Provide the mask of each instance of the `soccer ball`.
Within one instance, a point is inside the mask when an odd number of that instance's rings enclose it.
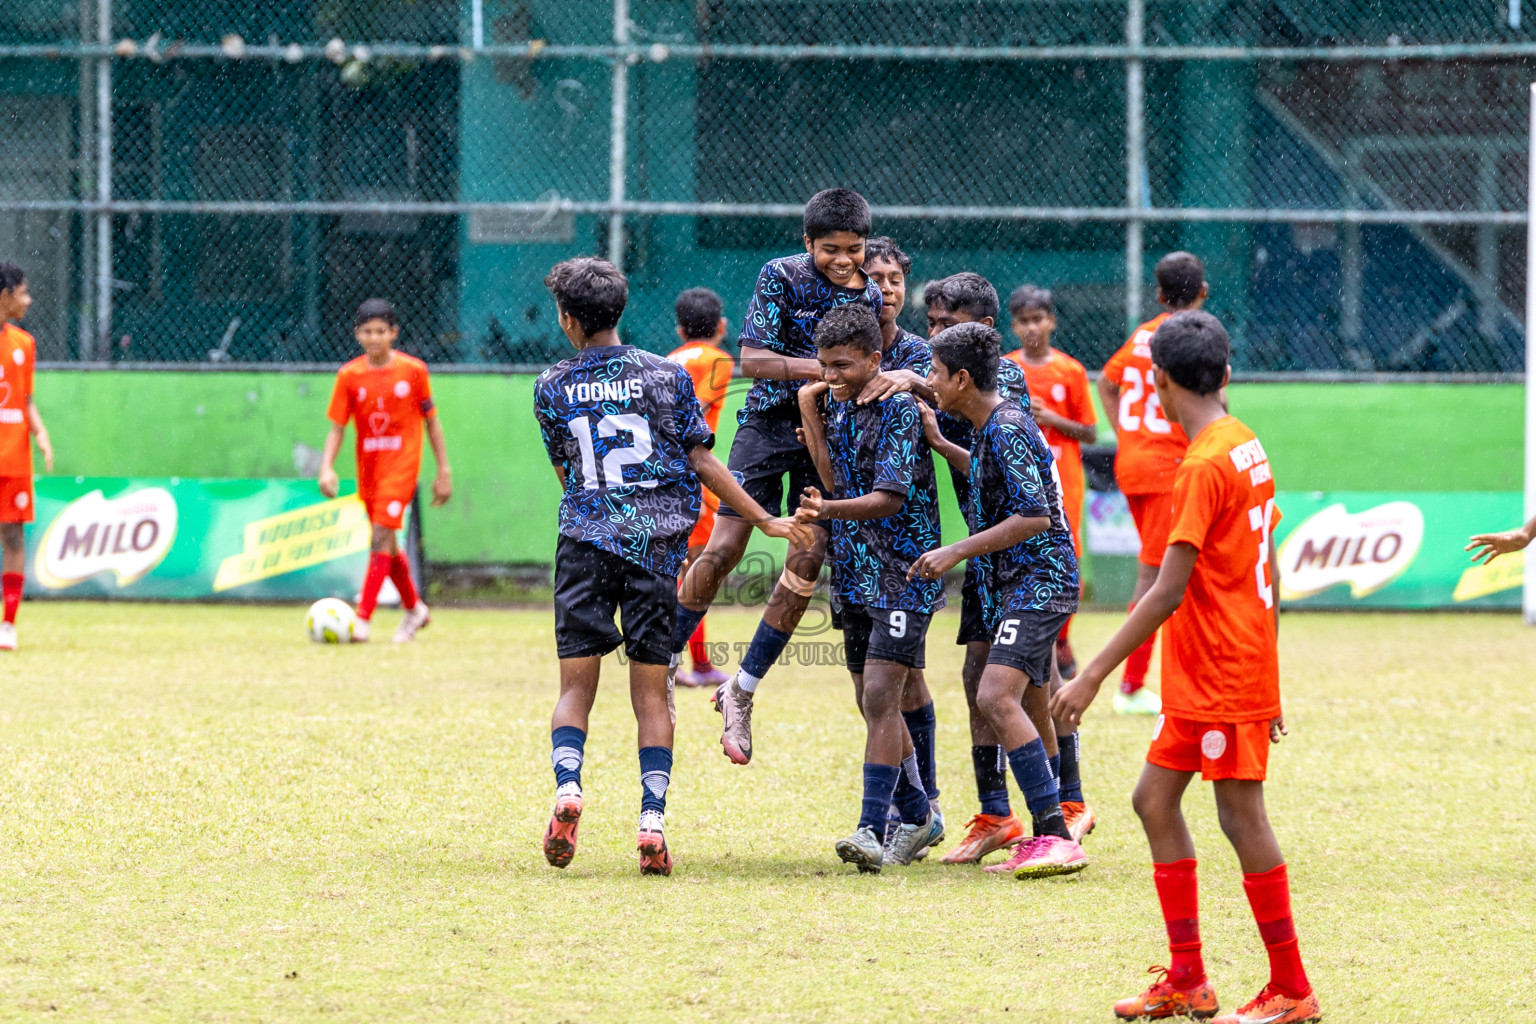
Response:
[[[311,605],[306,614],[305,625],[310,639],[317,643],[345,644],[352,642],[356,620],[353,610],[347,603],[337,598],[324,598]]]

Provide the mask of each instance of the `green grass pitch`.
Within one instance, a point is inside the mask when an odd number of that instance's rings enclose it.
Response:
[[[547,723],[557,684],[549,612],[444,609],[414,647],[319,648],[303,639],[301,609],[38,603],[23,607],[20,653],[0,660],[0,1021],[527,1021],[531,1022],[1108,1021],[1110,1000],[1135,992],[1166,954],[1145,847],[1128,803],[1151,723],[1113,717],[1105,694],[1085,725],[1085,786],[1101,822],[1086,844],[1094,863],[1079,876],[1029,884],[933,862],[865,877],[836,862],[831,844],[855,824],[863,737],[845,673],[835,667],[776,669],[759,694],[754,764],[735,768],[719,752],[717,719],[701,692],[680,693],[677,758],[667,824],[678,867],[672,879],[639,878],[633,848],[639,785],[625,679],[610,661],[589,741],[581,848],[568,871],[547,867],[538,846],[552,797]],[[1281,625],[1289,737],[1273,757],[1268,804],[1291,866],[1301,946],[1328,1019],[1343,1023],[1524,1017],[1536,936],[1536,635],[1511,616],[1290,616]],[[1187,807],[1199,848],[1206,961],[1225,1009],[1247,1001],[1266,979],[1264,956],[1206,787],[1194,786]],[[939,712],[941,802],[956,834],[975,807],[952,612],[935,622],[928,659]],[[712,639],[747,640],[756,615],[725,609],[711,616]],[[1119,616],[1083,615],[1074,634],[1080,654],[1095,651]],[[396,616],[384,613],[374,631],[387,639]]]

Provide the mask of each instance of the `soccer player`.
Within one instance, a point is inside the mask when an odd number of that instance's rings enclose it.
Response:
[[[34,520],[32,441],[34,434],[47,472],[53,469],[53,451],[50,438],[34,399],[33,386],[36,355],[35,338],[17,325],[25,318],[32,301],[23,269],[11,261],[0,262],[0,390],[0,518],[0,581],[3,585],[3,619],[0,623],[0,650],[13,651],[19,649],[15,622],[23,592],[25,568],[25,524]]]
[[[556,264],[544,281],[555,298],[561,328],[578,353],[541,373],[535,385],[535,410],[546,449],[562,487],[555,575],[555,636],[562,683],[552,719],[552,763],[557,784],[555,809],[542,841],[547,862],[563,869],[574,856],[582,807],[581,766],[602,657],[623,644],[629,661],[631,699],[638,726],[641,802],[637,845],[641,874],[669,875],[673,864],[665,837],[665,803],[671,775],[674,720],[668,674],[676,608],[676,578],[701,506],[700,482],[738,510],[738,521],[799,544],[810,544],[810,528],[789,520],[771,519],[708,450],[713,441],[686,369],[668,360],[621,343],[616,328],[629,297],[625,276],[605,259],[579,258]],[[622,631],[613,624],[616,609],[622,613]]]
[[[915,753],[907,754],[908,738],[902,705],[910,674],[923,668],[926,632],[933,613],[944,605],[941,579],[909,579],[911,561],[940,541],[936,476],[923,437],[918,398],[903,390],[875,402],[858,401],[880,369],[884,352],[881,325],[872,309],[852,304],[825,315],[815,334],[824,381],[803,386],[798,397],[808,426],[818,413],[813,403],[817,394],[828,394],[824,447],[817,436],[818,460],[830,460],[832,496],[826,499],[815,486],[804,491],[798,516],[830,523],[833,587],[839,598],[846,660],[867,727],[861,815],[855,832],[835,845],[839,857],[864,872],[878,873],[886,861],[908,865],[918,852],[942,840],[943,823],[931,807]],[[894,800],[900,822],[885,839],[887,814]]]
[[[1166,254],[1155,266],[1159,301],[1167,310],[1140,326],[1104,366],[1098,385],[1104,409],[1113,419],[1117,442],[1115,474],[1138,531],[1141,549],[1131,608],[1151,586],[1163,557],[1172,510],[1172,481],[1188,443],[1184,431],[1164,415],[1152,382],[1150,341],[1158,326],[1175,311],[1200,308],[1209,294],[1202,263],[1195,255],[1182,251]],[[1160,707],[1159,697],[1144,687],[1155,643],[1155,633],[1128,658],[1113,708],[1120,714],[1156,715]]]
[[[689,371],[706,422],[712,434],[716,433],[728,386],[734,372],[734,360],[721,348],[727,329],[721,298],[710,289],[699,287],[686,290],[678,296],[675,304],[676,328],[681,345],[666,357]],[[678,668],[675,684],[688,687],[719,686],[729,678],[711,663],[706,643],[704,623],[701,619],[688,641],[693,671]],[[713,530],[719,499],[706,489],[699,518],[689,538],[687,556],[679,574],[685,574],[704,549]]]
[[[1279,519],[1270,464],[1254,432],[1227,413],[1221,393],[1229,374],[1230,344],[1218,319],[1202,311],[1184,311],[1163,320],[1150,341],[1154,386],[1170,423],[1181,426],[1192,441],[1176,473],[1167,549],[1156,579],[1103,650],[1052,701],[1057,715],[1078,722],[1112,669],[1165,623],[1162,708],[1133,801],[1151,847],[1154,880],[1166,925],[1171,959],[1162,976],[1143,994],[1115,1003],[1114,1013],[1124,1019],[1215,1015],[1218,1003],[1203,967],[1198,922],[1195,847],[1181,810],[1182,797],[1195,772],[1213,783],[1219,823],[1237,853],[1246,893],[1270,959],[1270,979],[1258,996],[1216,1024],[1293,1024],[1320,1019],[1320,1008],[1299,956],[1285,863],[1266,814],[1263,788],[1270,746],[1286,734],[1280,699],[1278,660],[1279,566],[1270,536]]]
[[[433,401],[427,367],[421,360],[392,349],[400,334],[399,318],[389,301],[371,298],[360,305],[354,323],[354,336],[365,352],[339,370],[327,413],[331,426],[325,442],[318,487],[328,499],[337,496],[340,482],[334,467],[349,419],[355,422],[358,495],[366,507],[372,528],[371,556],[358,603],[354,642],[367,642],[380,589],[386,576],[396,584],[405,614],[392,639],[397,643],[410,642],[430,621],[430,610],[419,594],[406,557],[398,545],[397,534],[415,491],[420,467],[423,426],[432,447],[437,469],[432,488],[432,505],[439,508],[452,497],[452,480],[444,438]]]
[[[1027,284],[1011,293],[1008,303],[1012,331],[1022,346],[1006,356],[1023,370],[1028,386],[1031,410],[1055,458],[1063,503],[1079,564],[1083,554],[1081,523],[1086,487],[1080,445],[1094,443],[1097,436],[1096,415],[1091,398],[1087,373],[1082,363],[1051,345],[1056,322],[1051,291]],[[1076,726],[1057,720],[1054,724],[1059,751],[1061,802],[1074,837],[1080,839],[1095,826],[1094,816],[1082,794],[1079,735]],[[1068,637],[1070,618],[1055,642],[1058,670],[1053,686],[1076,673],[1075,660]]]
[[[963,688],[967,698],[973,765],[981,811],[967,822],[967,834],[958,845],[941,859],[945,863],[975,863],[997,849],[1015,846],[1024,836],[1024,825],[1010,807],[1006,781],[1007,759],[976,699],[992,636],[984,621],[975,571],[968,561],[963,580],[961,618],[957,642],[966,648],[962,671]],[[970,322],[993,326],[1001,309],[996,289],[979,274],[965,272],[928,283],[923,293],[930,342],[947,327]],[[973,442],[974,427],[967,419],[940,411],[936,423],[946,441],[968,451]],[[1022,371],[1010,361],[998,365],[997,390],[1001,396],[1028,403],[1026,382]],[[969,507],[969,488],[966,472],[952,465],[950,474],[958,504],[963,512]]]
[[[963,558],[974,571],[985,624],[994,632],[975,702],[1000,741],[1033,818],[1033,838],[1023,840],[1009,861],[984,870],[1010,872],[1020,879],[1078,872],[1089,863],[1080,843],[1072,838],[1060,804],[1058,783],[1046,742],[1051,729],[1048,702],[1056,636],[1080,600],[1077,564],[1057,485],[1052,480],[1052,454],[1028,412],[1017,402],[997,393],[1000,335],[990,326],[968,323],[946,329],[933,339],[933,370],[930,381],[942,410],[966,418],[975,430],[970,452],[939,437],[934,420],[925,425],[930,441],[953,466],[965,468],[970,482],[967,520],[972,534],[957,544],[933,548],[916,560],[909,571],[911,578],[939,580]]]
[[[858,302],[880,310],[880,291],[861,270],[871,223],[868,204],[856,191],[831,188],[815,194],[806,204],[803,221],[805,252],[772,260],[762,268],[740,332],[741,373],[755,380],[740,413],[728,465],[755,503],[778,514],[784,509],[784,480],[788,477],[791,495],[798,495],[818,478],[815,465],[796,433],[801,424],[796,394],[803,382],[822,377],[813,339],[816,323],[831,309]],[[784,649],[810,601],[825,555],[828,534],[822,525],[808,531],[811,541],[790,546],[785,566],[737,673],[714,691],[714,705],[722,716],[722,750],[736,764],[748,764],[752,753],[751,716],[757,686]],[[729,503],[723,503],[706,550],[692,565],[679,589],[673,652],[678,659],[725,579],[744,555],[751,528]]]

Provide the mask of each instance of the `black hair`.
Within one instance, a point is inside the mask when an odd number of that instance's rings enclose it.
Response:
[[[560,310],[576,319],[582,330],[588,337],[617,326],[627,304],[628,286],[624,275],[612,262],[596,257],[579,257],[560,262],[551,269],[543,282],[553,295]]]
[[[1205,269],[1201,260],[1190,252],[1176,251],[1166,255],[1159,260],[1155,268],[1155,276],[1164,301],[1171,308],[1180,309],[1188,306],[1200,297],[1200,293],[1205,284]]]
[[[1054,300],[1050,290],[1033,285],[1027,284],[1015,289],[1009,296],[1008,307],[1010,314],[1016,317],[1030,310],[1040,310],[1054,317]]]
[[[817,192],[805,205],[803,219],[803,229],[805,236],[813,241],[839,231],[846,231],[862,237],[868,237],[871,230],[871,216],[868,202],[858,193],[850,189],[834,188]]]
[[[396,310],[388,300],[380,298],[370,298],[361,303],[354,318],[354,327],[360,327],[372,320],[378,319],[395,328],[400,327],[400,321]]]
[[[8,291],[16,288],[26,281],[25,273],[20,266],[9,260],[0,262],[0,291]]]
[[[1000,306],[996,289],[982,276],[973,272],[961,272],[928,284],[923,294],[924,305],[931,307],[937,305],[949,311],[966,313],[975,320],[996,319]]]
[[[900,269],[903,275],[909,275],[911,271],[912,261],[895,240],[887,236],[879,236],[868,239],[865,249],[865,265],[877,259],[895,263]]]
[[[931,340],[931,349],[934,359],[943,363],[952,376],[962,370],[969,373],[974,384],[982,393],[995,391],[997,372],[1000,358],[1001,336],[995,328],[976,322],[966,322],[946,328]]]
[[[719,295],[710,289],[703,287],[695,287],[684,291],[678,297],[674,307],[678,325],[687,339],[692,340],[713,338],[723,313],[723,304]]]
[[[883,337],[878,319],[872,308],[861,303],[850,303],[833,309],[822,317],[815,331],[814,340],[819,350],[848,345],[866,354],[881,353],[883,346]]]
[[[1202,310],[1187,310],[1173,314],[1158,327],[1151,340],[1151,359],[1154,364],[1165,371],[1176,384],[1199,395],[1209,395],[1220,390],[1229,363],[1231,350],[1228,333],[1215,316]]]

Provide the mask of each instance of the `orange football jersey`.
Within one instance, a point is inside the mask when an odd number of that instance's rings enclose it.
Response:
[[[1086,424],[1096,423],[1096,414],[1091,397],[1086,369],[1077,359],[1052,348],[1045,363],[1036,365],[1025,360],[1022,349],[1009,353],[1007,357],[1020,366],[1025,376],[1032,410],[1042,408],[1073,421]],[[1046,428],[1043,434],[1056,459],[1061,480],[1065,509],[1076,545],[1081,553],[1081,519],[1086,489],[1080,442],[1054,429]]]
[[[1115,473],[1121,491],[1126,494],[1166,493],[1172,488],[1174,475],[1189,443],[1182,428],[1169,422],[1163,414],[1154,384],[1150,348],[1151,337],[1157,328],[1172,313],[1164,312],[1139,327],[1103,368],[1104,375],[1121,389],[1118,410],[1105,410],[1113,418],[1117,441]]]
[[[1260,442],[1246,425],[1229,415],[1202,429],[1190,445],[1174,481],[1172,524],[1168,544],[1190,544],[1198,553],[1183,602],[1163,627],[1162,702],[1165,714],[1207,723],[1239,723],[1271,719],[1280,714],[1278,654],[1269,561],[1272,532],[1281,517],[1274,501],[1275,489],[1269,462]]]
[[[26,416],[27,404],[33,390],[35,358],[35,341],[29,333],[8,322],[0,323],[0,477],[31,477],[33,469],[30,432]]]
[[[690,341],[669,354],[666,358],[683,366],[692,378],[699,403],[703,409],[706,422],[712,431],[716,431],[730,380],[734,371],[734,362],[728,354],[707,341]]]
[[[435,414],[426,364],[411,356],[395,351],[389,364],[379,368],[370,366],[366,356],[360,356],[339,369],[327,416],[334,423],[344,426],[349,419],[355,421],[357,436],[356,448],[360,491],[368,492],[378,487],[390,487],[408,497],[414,488],[420,467],[424,421]]]

